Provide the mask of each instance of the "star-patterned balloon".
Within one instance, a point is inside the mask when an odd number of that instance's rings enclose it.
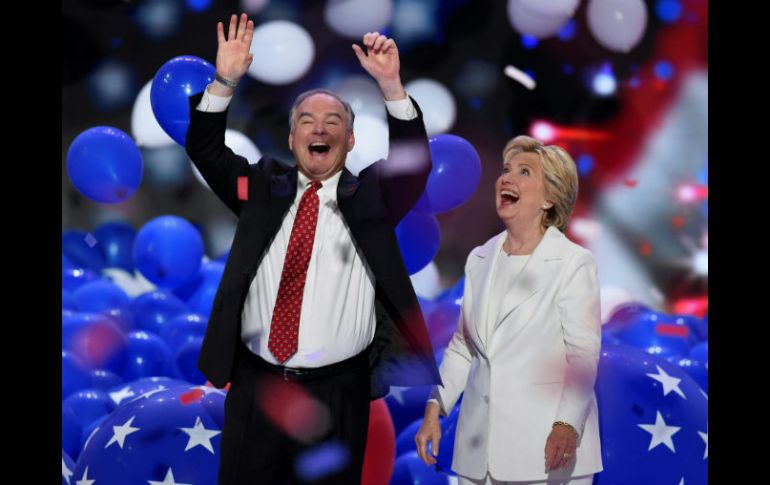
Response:
[[[74,485],[74,481],[72,478],[75,465],[74,461],[70,457],[64,449],[62,449],[62,485]]]
[[[602,452],[604,471],[597,475],[594,485],[621,485],[678,484],[682,482],[689,484],[707,484],[708,402],[700,387],[681,367],[664,359],[626,345],[608,345],[603,348],[599,364],[596,388],[598,402]]]
[[[102,485],[216,485],[224,407],[225,393],[215,388],[188,385],[165,389],[157,389],[131,399],[126,398],[99,426],[87,442],[72,473],[73,484]]]
[[[153,392],[157,392],[179,386],[187,386],[189,383],[163,376],[156,376],[154,377],[147,377],[130,382],[118,385],[108,391],[109,396],[116,406],[136,399],[149,397]]]

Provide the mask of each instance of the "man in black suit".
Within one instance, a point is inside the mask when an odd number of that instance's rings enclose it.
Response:
[[[238,225],[225,270],[214,301],[198,365],[203,374],[217,387],[232,383],[226,398],[219,471],[219,485],[305,483],[360,484],[369,418],[369,401],[386,395],[391,385],[410,386],[440,383],[431,346],[417,300],[399,250],[394,229],[422,194],[432,166],[420,109],[406,93],[401,82],[398,50],[393,40],[374,32],[362,36],[366,51],[353,44],[356,57],[381,88],[387,108],[390,139],[389,156],[352,175],[345,167],[346,155],[355,145],[352,108],[330,91],[314,90],[299,95],[290,112],[289,145],[296,159],[296,167],[265,156],[253,165],[224,146],[227,108],[234,89],[253,59],[249,52],[254,27],[245,14],[231,17],[227,39],[222,22],[218,23],[217,80],[190,100],[191,118],[186,140],[187,153],[213,191],[238,217]],[[299,463],[321,446],[334,451],[329,473],[314,477]]]

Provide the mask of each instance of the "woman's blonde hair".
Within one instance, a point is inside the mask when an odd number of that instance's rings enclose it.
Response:
[[[543,169],[546,198],[554,204],[546,210],[541,222],[544,229],[555,225],[560,231],[565,232],[572,211],[578,195],[578,177],[575,163],[569,154],[559,146],[551,145],[546,146],[541,142],[528,136],[520,135],[510,140],[506,145],[503,151],[503,162],[507,161],[515,155],[525,152],[538,154]]]

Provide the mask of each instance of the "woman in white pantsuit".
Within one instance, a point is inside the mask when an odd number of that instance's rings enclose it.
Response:
[[[589,485],[602,467],[596,400],[593,389],[600,350],[601,327],[597,270],[592,254],[563,235],[577,195],[578,180],[574,161],[562,148],[545,145],[527,136],[518,136],[509,142],[503,152],[503,170],[495,185],[496,210],[507,229],[470,253],[465,266],[465,284],[458,328],[446,349],[440,369],[443,385],[435,388],[426,407],[425,417],[415,439],[420,457],[428,464],[434,464],[441,434],[438,417],[449,414],[464,391],[456,432],[452,469],[459,475],[459,484],[549,484]],[[430,441],[434,456],[426,449]]]

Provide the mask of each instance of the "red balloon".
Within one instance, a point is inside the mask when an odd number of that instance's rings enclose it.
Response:
[[[361,485],[389,485],[394,466],[396,445],[395,440],[395,431],[392,419],[384,398],[370,402],[370,416],[366,448]]]

